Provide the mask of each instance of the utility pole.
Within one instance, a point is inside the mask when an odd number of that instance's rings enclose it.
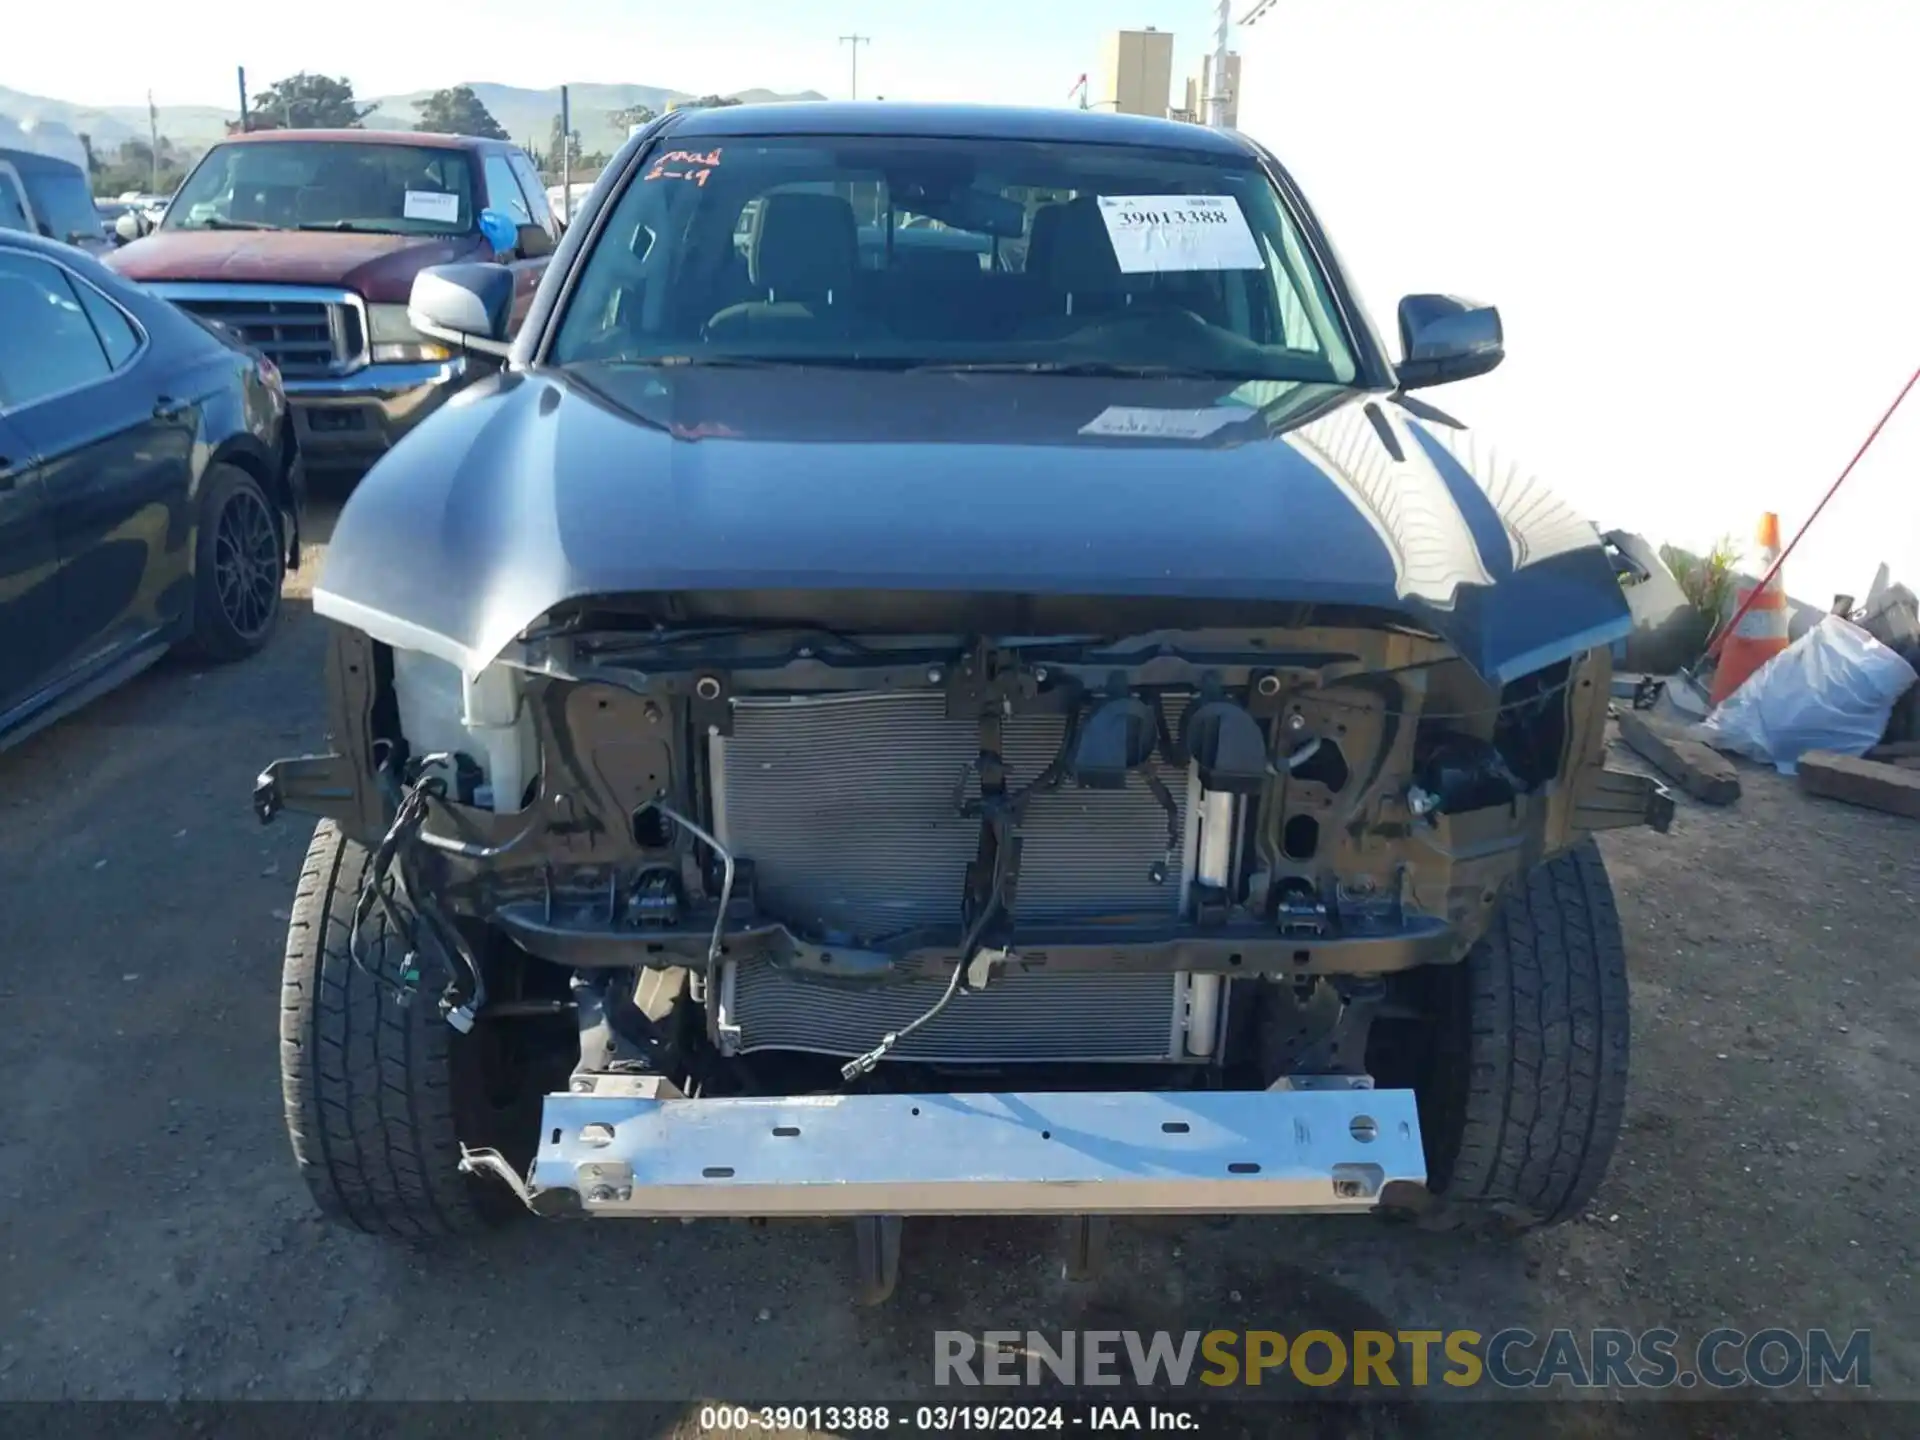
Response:
[[[250,131],[247,93],[244,67],[240,66],[237,70],[239,97],[240,131],[243,135]]]
[[[1227,106],[1228,102],[1227,77],[1232,0],[1217,0],[1215,39],[1207,104],[1207,125],[1212,128],[1227,128]]]
[[[151,194],[159,194],[159,179],[160,159],[158,147],[157,112],[154,104],[152,91],[148,90],[148,97],[151,161]]]
[[[850,98],[858,100],[857,71],[858,52],[860,44],[871,44],[871,37],[855,34],[850,34],[839,37],[841,43],[848,43],[851,48]]]
[[[563,84],[560,88],[561,116],[561,152],[563,225],[570,225],[572,196],[571,167],[572,133],[570,121],[570,106],[569,87]]]

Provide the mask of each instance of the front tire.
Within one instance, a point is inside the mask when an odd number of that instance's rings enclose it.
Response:
[[[511,1215],[519,1207],[501,1182],[460,1173],[461,1143],[500,1148],[523,1162],[533,1136],[504,1136],[479,1062],[487,1036],[457,1034],[440,1015],[429,983],[401,1007],[390,980],[375,981],[347,953],[353,910],[372,855],[327,819],[317,826],[300,878],[290,919],[283,977],[280,1047],[285,1118],[297,1165],[322,1214],[365,1232],[415,1239],[474,1232]],[[361,953],[370,969],[383,976],[398,975],[405,946],[376,905],[362,926]],[[511,1114],[524,1115],[525,1105],[510,1105]]]
[[[1588,1203],[1606,1171],[1623,1119],[1629,1056],[1629,1009],[1624,944],[1609,880],[1596,845],[1589,839],[1510,886],[1486,935],[1461,963],[1432,972],[1439,1000],[1433,1060],[1417,1094],[1429,1165],[1429,1191],[1441,1202],[1432,1218],[1455,1222],[1497,1218],[1518,1229],[1556,1223],[1576,1215]]]

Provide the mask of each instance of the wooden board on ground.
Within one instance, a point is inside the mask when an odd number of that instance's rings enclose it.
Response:
[[[1814,751],[1801,756],[1798,767],[1800,786],[1805,792],[1920,820],[1920,771],[1822,751]]]
[[[1721,806],[1736,801],[1740,794],[1739,778],[1731,762],[1703,743],[1686,736],[1669,723],[1658,720],[1643,711],[1624,710],[1617,717],[1622,740],[1696,799]]]

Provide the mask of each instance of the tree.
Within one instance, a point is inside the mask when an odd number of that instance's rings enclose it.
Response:
[[[437,91],[423,100],[412,102],[420,117],[414,127],[415,131],[464,135],[501,140],[510,139],[508,133],[496,120],[469,86],[463,85]]]
[[[131,191],[145,193],[153,187],[156,177],[153,150],[145,139],[130,138],[121,143],[110,159],[96,150],[92,151],[92,185],[96,194],[112,196]],[[163,135],[159,140],[159,161],[157,177],[161,193],[172,193],[199,157],[200,151],[185,151]]]
[[[250,130],[337,128],[357,128],[374,107],[356,104],[350,81],[302,71],[280,81],[255,95],[249,119]]]
[[[556,114],[552,119],[546,155],[543,160],[544,167],[557,174],[569,160],[574,169],[581,169],[581,150],[580,133],[576,130],[565,136],[565,144],[563,149],[563,134],[561,117]]]
[[[707,108],[715,108],[738,105],[742,103],[738,98],[710,94],[699,98],[674,102],[669,108],[677,110]]]
[[[643,104],[638,104],[609,112],[608,122],[622,138],[631,133],[633,127],[647,124],[656,118],[656,111]]]

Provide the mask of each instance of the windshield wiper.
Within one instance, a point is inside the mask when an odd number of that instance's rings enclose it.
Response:
[[[1132,378],[1205,380],[1237,384],[1279,377],[1161,364],[1117,364],[1112,362],[1048,360],[1016,361],[922,361],[905,357],[829,355],[811,356],[771,356],[679,354],[658,356],[622,356],[601,361],[585,360],[577,363],[629,367],[779,369],[828,368],[882,371],[916,374],[1037,374]]]
[[[668,368],[737,368],[760,369],[826,368],[901,370],[917,368],[912,361],[891,357],[825,356],[778,356],[700,355],[687,354],[653,357],[625,357],[603,363]]]
[[[1121,364],[1099,361],[1034,360],[1030,361],[929,362],[910,366],[914,373],[1044,374],[1109,378],[1162,378],[1225,381],[1240,383],[1254,379],[1269,378],[1239,373],[1161,364]]]
[[[197,221],[182,222],[178,228],[189,229],[266,231],[282,228],[263,222],[237,220],[214,216]]]
[[[347,220],[340,220],[331,222],[317,222],[301,223],[293,228],[302,231],[341,232],[388,234],[399,234],[408,233],[377,226],[370,226]]]

